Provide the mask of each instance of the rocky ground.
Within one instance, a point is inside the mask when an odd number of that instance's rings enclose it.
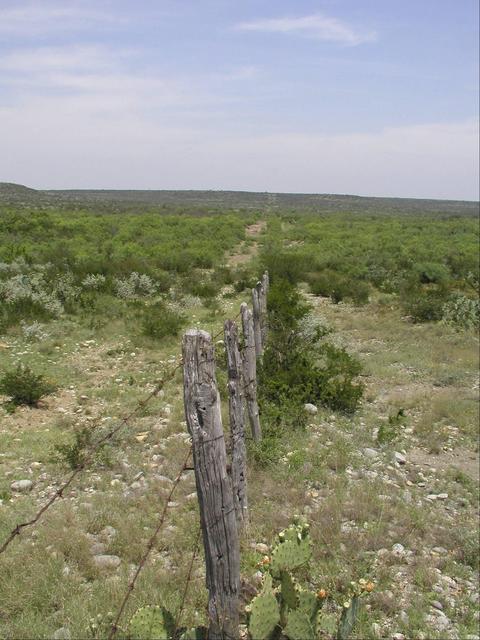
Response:
[[[308,407],[311,422],[306,433],[291,434],[279,464],[270,469],[251,465],[249,481],[251,524],[242,541],[242,572],[247,585],[254,590],[256,566],[281,528],[287,525],[294,513],[303,513],[310,521],[315,553],[309,580],[333,597],[325,615],[336,613],[338,599],[348,581],[366,576],[377,584],[363,609],[354,638],[427,639],[478,639],[478,448],[476,440],[478,402],[477,343],[475,337],[432,326],[417,327],[399,318],[397,310],[382,310],[373,303],[363,310],[314,298],[315,314],[336,328],[335,339],[357,353],[365,368],[366,400],[353,419],[317,407]],[[27,528],[0,557],[3,585],[0,595],[0,634],[5,637],[57,638],[102,637],[101,631],[89,631],[90,618],[116,611],[153,530],[188,447],[181,395],[181,372],[119,432],[115,440],[34,527]],[[7,367],[23,359],[44,370],[59,383],[59,389],[36,409],[20,408],[0,416],[0,540],[18,521],[31,516],[68,476],[68,466],[54,452],[54,445],[71,442],[73,430],[94,424],[101,434],[151,391],[155,379],[178,362],[179,340],[156,344],[135,341],[112,325],[99,330],[64,323],[50,326],[50,338],[33,344],[18,336],[4,338],[0,352]],[[142,603],[160,602],[176,610],[195,544],[198,518],[193,473],[188,470],[169,504],[167,520],[133,595],[129,613]],[[204,620],[204,569],[200,558],[194,562],[193,580],[183,617],[186,625]],[[241,301],[225,300],[217,318],[198,307],[188,310],[192,321],[216,332]]]

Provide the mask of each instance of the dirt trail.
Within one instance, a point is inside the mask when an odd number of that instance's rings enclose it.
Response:
[[[228,266],[234,267],[248,263],[252,258],[258,254],[258,243],[255,239],[252,244],[247,244],[244,240],[237,246],[235,252],[228,257],[227,262]],[[247,238],[258,238],[265,230],[267,221],[261,220],[246,227],[245,234]]]

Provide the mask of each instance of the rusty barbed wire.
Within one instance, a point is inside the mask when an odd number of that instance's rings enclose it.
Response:
[[[129,584],[125,595],[113,623],[112,623],[110,632],[108,636],[108,640],[113,640],[118,630],[118,624],[122,616],[129,599],[135,587],[138,577],[145,565],[165,520],[168,506],[185,470],[186,470],[188,461],[192,452],[192,446],[190,446],[183,463],[174,481],[170,491],[167,497],[157,525],[154,532],[150,538],[145,551],[135,572]]]
[[[186,599],[189,587],[192,580],[193,567],[200,548],[200,542],[201,530],[200,525],[197,531],[194,548],[192,554],[187,575],[180,605],[176,618],[175,623],[175,631],[178,631],[179,626],[184,609]]]
[[[94,445],[89,448],[88,455],[70,475],[68,479],[56,490],[45,504],[40,508],[32,519],[18,524],[13,528],[3,543],[0,547],[0,554],[4,552],[15,538],[20,534],[22,530],[37,523],[41,517],[59,498],[63,497],[64,492],[69,488],[73,481],[94,459],[100,447],[110,440],[136,415],[139,410],[144,408],[163,388],[166,383],[173,379],[177,370],[184,364],[182,359],[178,364],[165,374],[155,385],[154,389],[145,398],[138,402],[133,410],[121,419],[117,425],[98,440]]]

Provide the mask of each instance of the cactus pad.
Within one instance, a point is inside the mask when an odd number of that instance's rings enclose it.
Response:
[[[310,541],[308,537],[298,539],[298,534],[295,539],[288,539],[276,546],[272,553],[272,559],[270,569],[273,576],[278,577],[281,571],[292,570],[306,563],[310,558],[311,554]]]
[[[315,640],[315,629],[306,613],[298,609],[289,612],[287,623],[283,631],[286,636],[291,640]]]
[[[281,590],[281,594],[282,602],[286,604],[289,609],[296,609],[298,602],[297,592],[294,580],[288,572],[282,571],[280,576]]]
[[[359,607],[359,597],[356,595],[354,595],[351,600],[349,607],[344,607],[340,621],[338,631],[337,640],[347,640],[355,624],[357,618]]]
[[[320,608],[322,603],[314,593],[310,591],[302,589],[298,593],[298,610],[306,614],[309,619],[312,623],[315,621],[318,611]]]
[[[268,640],[273,633],[280,620],[280,612],[279,605],[271,589],[263,592],[254,598],[251,604],[251,611],[248,626],[250,635],[253,640]]]
[[[167,627],[167,620],[161,607],[157,606],[146,606],[138,609],[132,617],[129,624],[129,632],[132,640],[168,640],[170,636]]]

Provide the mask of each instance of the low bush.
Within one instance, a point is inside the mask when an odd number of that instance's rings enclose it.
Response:
[[[19,364],[16,369],[6,372],[0,380],[0,392],[8,396],[12,404],[16,406],[22,405],[33,406],[37,406],[40,399],[56,390],[56,385],[46,380],[43,375],[34,373],[29,367]]]
[[[168,307],[162,302],[158,302],[153,305],[149,306],[144,310],[142,320],[142,334],[153,339],[161,339],[167,336],[176,336],[185,322],[185,317],[180,313]]]
[[[445,324],[460,328],[458,329],[473,330],[478,329],[480,325],[480,303],[479,299],[473,299],[468,297],[463,294],[455,294],[442,306],[442,320]]]
[[[326,270],[309,276],[310,288],[313,294],[331,298],[333,302],[337,304],[344,300],[351,300],[354,304],[361,305],[368,303],[370,290],[369,285],[364,281],[348,277],[331,270]]]
[[[269,338],[262,361],[258,368],[258,389],[265,443],[255,447],[254,456],[263,463],[270,462],[280,454],[279,438],[288,431],[305,426],[307,418],[304,408],[305,403],[320,404],[347,413],[354,413],[363,394],[363,385],[355,380],[361,371],[360,363],[345,350],[324,340],[331,331],[323,322],[314,323],[309,308],[296,288],[285,280],[272,282],[268,298],[269,318]]]
[[[400,299],[403,308],[406,314],[410,316],[414,322],[422,322],[437,321],[442,319],[444,304],[449,300],[450,295],[446,287],[442,285],[425,285],[423,286],[415,284],[410,281],[403,288]]]

